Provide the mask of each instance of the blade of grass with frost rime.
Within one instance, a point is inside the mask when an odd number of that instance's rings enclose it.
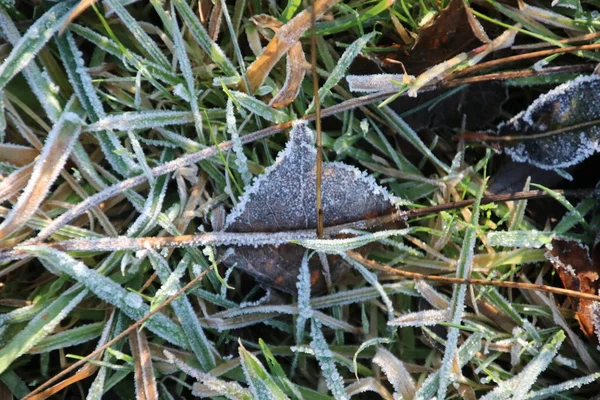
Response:
[[[14,46],[10,53],[4,60],[0,67],[0,90],[5,88],[9,81],[29,64],[46,43],[58,30],[68,16],[75,3],[75,0],[69,0],[58,3],[39,18],[34,23]]]
[[[81,302],[88,293],[88,290],[82,290],[82,285],[77,285],[63,293],[47,307],[38,314],[3,347],[0,351],[0,375],[10,366],[10,364],[29,350],[45,337],[51,333],[65,317],[67,317],[71,310]]]
[[[132,355],[134,359],[134,379],[136,395],[136,399],[154,400],[158,400],[158,391],[150,354],[148,343],[144,330],[140,329],[135,329],[129,333],[129,342]]]
[[[0,226],[0,239],[12,234],[18,227],[23,225],[35,213],[47,194],[52,184],[60,173],[81,131],[81,121],[78,116],[83,112],[73,96],[69,101],[63,113],[48,135],[40,156],[36,162],[31,176],[26,187],[11,211]]]
[[[169,174],[157,177],[151,185],[151,187],[147,197],[143,208],[140,212],[140,214],[133,224],[131,224],[127,231],[128,237],[142,236],[151,231],[157,224],[159,215],[161,211],[166,192],[169,179]],[[174,154],[172,149],[164,149],[161,159],[161,163],[167,162],[171,160]]]
[[[202,119],[199,108],[196,93],[195,82],[191,64],[188,56],[183,38],[177,22],[177,20],[173,3],[171,3],[171,14],[174,16],[171,18],[172,24],[172,33],[174,44],[175,54],[185,81],[192,113],[194,117],[195,126],[197,135],[199,138],[203,138],[202,125]]]
[[[170,68],[170,63],[166,57],[158,47],[156,43],[149,37],[141,26],[121,4],[118,0],[105,0],[122,21],[124,26],[132,33],[141,48],[149,54],[154,61],[166,68]]]
[[[482,344],[483,334],[479,332],[475,332],[469,337],[457,351],[458,357],[458,363],[459,369],[463,367],[481,350]],[[414,397],[415,400],[429,400],[435,398],[436,392],[438,391],[439,383],[440,370],[438,370],[429,375],[421,385]]]
[[[131,57],[127,60],[146,76],[151,76],[168,84],[174,86],[182,82],[181,78],[174,72],[148,60],[137,54],[130,52],[125,55]],[[103,50],[119,58],[123,58],[123,52],[119,45],[109,38],[99,34],[86,27],[76,24],[71,24],[68,28]]]
[[[191,348],[204,371],[208,371],[216,366],[216,362],[213,353],[213,349],[204,332],[195,313],[191,303],[184,293],[171,303],[174,311],[181,324],[183,330],[187,337]],[[170,279],[173,274],[166,260],[157,253],[151,252],[149,257],[151,262],[163,285]],[[189,255],[186,254],[177,269],[183,268],[190,263]],[[177,277],[170,292],[176,293],[181,288]]]
[[[467,285],[453,285],[453,294],[450,305],[450,321],[453,326],[448,328],[445,351],[439,371],[439,384],[437,394],[438,398],[442,399],[446,398],[447,388],[451,381],[452,366],[456,356],[458,339],[460,332],[458,327],[461,323],[464,311]],[[471,219],[466,229],[457,264],[456,277],[462,279],[467,279],[470,277],[473,265],[473,260],[479,220],[480,206],[480,202],[485,187],[485,183],[481,183],[472,212]]]
[[[245,93],[232,90],[230,92],[236,102],[249,111],[271,122],[279,124],[289,120],[290,119],[287,114],[274,108],[269,106],[261,101]]]
[[[29,350],[29,353],[34,354],[39,354],[44,353],[58,349],[74,346],[94,339],[101,334],[104,322],[95,323],[78,326],[74,328],[65,330],[55,334],[46,337]]]
[[[235,163],[241,176],[243,181],[246,186],[250,185],[252,181],[252,176],[248,169],[248,160],[244,152],[238,131],[234,111],[233,102],[229,98],[226,107],[226,119],[227,131],[229,134],[233,143],[233,150],[236,156]]]
[[[291,242],[301,245],[306,248],[321,252],[328,254],[337,254],[346,251],[362,247],[370,243],[392,236],[402,236],[407,234],[411,231],[408,229],[402,229],[400,230],[389,230],[363,234],[352,238],[340,239],[307,239],[291,240]],[[342,233],[351,233],[343,231]]]
[[[372,361],[379,366],[385,374],[389,382],[391,383],[395,390],[395,394],[400,396],[404,399],[411,399],[414,397],[416,390],[416,385],[412,377],[404,365],[404,363],[398,359],[390,352],[383,347],[379,347],[375,356]]]
[[[79,262],[64,252],[43,246],[24,246],[21,250],[28,252],[39,258],[47,269],[56,275],[66,274],[81,283],[98,297],[120,309],[130,318],[136,321],[142,318],[151,311],[149,306],[145,304],[141,296],[135,293],[128,291],[112,280],[87,267],[83,262]],[[177,346],[188,349],[189,345],[181,327],[176,324],[160,312],[152,316],[144,325],[158,336]]]
[[[182,19],[188,27],[190,32],[201,47],[211,59],[214,63],[218,65],[226,76],[235,77],[239,78],[239,75],[236,69],[220,47],[212,40],[210,38],[207,32],[189,5],[183,0],[175,0],[173,1]]]
[[[56,38],[57,45],[70,82],[77,96],[88,116],[90,122],[94,123],[107,116],[103,105],[85,65],[82,54],[77,47],[74,38],[70,32],[66,32]],[[96,133],[101,148],[106,159],[109,163],[117,172],[123,176],[129,176],[134,172],[139,169],[127,154],[125,149],[116,135],[110,130],[103,130]]]
[[[260,361],[252,353],[247,351],[241,343],[240,340],[239,352],[241,365],[246,378],[246,382],[249,386],[253,394],[255,399],[289,399],[266,370]]]
[[[93,132],[111,129],[121,131],[136,130],[153,129],[170,125],[182,125],[194,122],[194,117],[192,112],[186,111],[171,111],[154,110],[150,111],[126,112],[119,114],[110,115],[86,127],[86,131]],[[210,109],[205,111],[209,117],[218,117],[224,115],[224,111],[219,109]]]
[[[358,39],[348,46],[338,61],[335,67],[323,85],[318,91],[318,95],[321,103],[322,104],[329,92],[339,81],[343,79],[350,65],[359,54],[363,48],[378,32],[373,32],[363,36]],[[305,114],[309,114],[314,111],[314,98],[308,108]]]
[[[46,114],[51,121],[55,121],[59,118],[62,108],[61,103],[58,97],[57,88],[51,80],[41,72],[35,61],[32,60],[22,71],[32,91],[35,95]],[[10,17],[5,10],[0,7],[0,27],[5,37],[11,45],[16,46],[18,42],[22,39],[20,33]],[[0,143],[2,142],[0,136]]]
[[[527,394],[539,376],[549,365],[555,357],[565,338],[565,333],[561,330],[556,333],[542,348],[537,356],[533,358],[521,372],[508,380],[500,383],[495,389],[481,398],[481,400],[501,400],[509,398],[516,399],[521,399],[525,398]]]
[[[557,396],[568,390],[575,388],[579,388],[583,386],[600,380],[600,373],[595,373],[580,378],[576,378],[571,380],[565,381],[555,385],[552,385],[536,391],[532,391],[527,394],[524,399],[527,400],[540,400],[548,398],[558,398]]]
[[[320,322],[312,317],[311,322],[311,336],[312,340],[310,345],[320,366],[321,373],[325,379],[328,388],[333,396],[337,400],[343,400],[348,399],[344,386],[342,376],[340,375],[334,362],[334,356],[329,347],[322,331]]]

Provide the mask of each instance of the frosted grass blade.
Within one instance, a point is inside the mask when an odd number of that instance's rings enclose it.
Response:
[[[51,121],[56,121],[59,117],[62,110],[62,106],[57,94],[55,85],[43,75],[36,63],[32,60],[22,71],[32,91],[35,95],[46,114]],[[22,38],[17,28],[10,17],[5,10],[0,7],[0,27],[5,37],[11,45],[16,46]],[[2,142],[1,133],[0,134],[0,143]]]
[[[0,350],[0,375],[10,366],[10,364],[29,350],[41,340],[53,331],[56,327],[71,311],[76,306],[84,299],[88,292],[87,290],[82,290],[81,285],[77,285],[66,291],[60,297],[55,300],[28,323],[26,327],[19,332],[9,343]]]
[[[4,89],[10,80],[18,73],[24,69],[60,27],[68,16],[75,3],[75,0],[68,0],[59,3],[54,6],[38,19],[27,31],[15,46],[0,66],[0,90]]]
[[[481,400],[500,400],[505,399],[509,396],[515,399],[523,399],[534,384],[540,374],[545,370],[555,357],[565,338],[564,331],[559,331],[544,345],[537,356],[533,358],[525,368],[521,372],[505,382],[500,382],[498,386],[492,391],[481,398]]]
[[[209,371],[217,365],[213,354],[213,349],[205,334],[193,309],[192,305],[186,295],[182,295],[171,303],[172,307],[180,322],[191,348],[204,371]],[[150,260],[161,281],[164,285],[173,273],[170,268],[165,259],[155,252],[150,252]],[[182,260],[177,268],[184,267],[190,263],[188,254]],[[178,281],[174,283],[172,290],[176,292],[181,289]]]
[[[74,328],[66,330],[60,332],[46,337],[29,350],[29,353],[34,354],[38,354],[72,346],[92,340],[101,335],[104,324],[103,322],[94,323],[78,326]]]
[[[167,84],[175,86],[183,81],[178,75],[169,69],[150,61],[135,53],[129,52],[131,59],[128,61],[133,64],[138,70],[143,72],[145,76],[150,76],[160,80]],[[100,48],[113,55],[119,58],[123,57],[123,53],[118,44],[111,39],[105,36],[99,34],[86,27],[72,23],[68,28]]]
[[[343,79],[348,69],[355,58],[359,55],[363,48],[376,34],[376,32],[372,32],[359,38],[347,47],[347,48],[339,59],[335,67],[323,85],[318,91],[318,95],[321,103],[322,104],[332,88],[337,85],[339,81]],[[314,110],[314,98],[310,104],[305,114],[311,114]]]
[[[275,400],[280,399],[288,399],[284,392],[277,385],[274,380],[266,370],[256,356],[246,350],[243,346],[240,340],[240,345],[238,349],[240,357],[241,364],[246,378],[246,382],[250,387],[255,399],[271,399]]]
[[[477,226],[479,222],[479,205],[485,186],[485,182],[480,186],[474,206],[469,224],[465,232],[457,265],[456,278],[467,279],[470,277],[473,265],[473,260],[475,244],[477,237]],[[441,366],[439,370],[439,385],[437,394],[438,398],[443,399],[446,397],[447,387],[450,383],[451,379],[450,375],[457,350],[458,337],[460,333],[459,329],[455,327],[449,327],[446,342],[446,347]],[[455,326],[460,325],[464,313],[467,285],[453,285],[453,294],[450,305],[450,322]]]
[[[51,272],[57,275],[64,273],[81,283],[99,298],[112,304],[132,319],[138,321],[151,311],[139,295],[128,291],[112,280],[87,267],[84,263],[79,262],[61,251],[43,246],[24,246],[21,250],[31,253],[40,259],[46,268]],[[181,328],[162,313],[157,313],[147,321],[145,326],[160,337],[177,346],[188,349],[189,345]]]
[[[171,18],[172,24],[172,33],[174,44],[175,53],[182,73],[186,83],[190,106],[194,119],[197,135],[199,138],[203,138],[202,125],[202,119],[199,108],[198,103],[194,78],[191,63],[188,56],[181,32],[178,25],[173,3],[171,3],[171,14],[174,16]]]
[[[181,17],[200,46],[204,50],[214,63],[218,65],[226,76],[239,78],[239,75],[234,66],[219,46],[215,42],[211,40],[207,32],[200,22],[191,8],[184,0],[173,0],[174,3]]]
[[[153,111],[126,112],[119,114],[110,115],[89,126],[85,129],[89,132],[93,132],[111,129],[121,131],[150,129],[172,125],[181,125],[194,122],[194,116],[192,112],[186,111]],[[209,117],[223,114],[223,110],[206,110]]]
[[[372,361],[380,366],[389,381],[395,389],[395,393],[405,399],[411,399],[414,397],[416,390],[416,385],[413,379],[402,362],[398,359],[390,352],[384,348],[380,347]]]
[[[271,107],[257,99],[245,93],[237,91],[229,91],[237,103],[249,111],[260,116],[269,121],[279,124],[289,120],[290,119],[287,114],[283,112]]]
[[[63,63],[69,78],[71,84],[89,119],[92,123],[97,122],[101,119],[106,117],[103,105],[97,93],[83,60],[81,52],[77,48],[71,32],[67,32],[56,39]],[[139,169],[127,154],[118,137],[111,130],[104,130],[97,133],[97,137],[104,155],[107,160],[116,171],[123,176],[129,176],[135,171]]]
[[[0,225],[0,239],[12,234],[20,226],[26,223],[29,218],[33,216],[44,199],[52,184],[60,173],[81,131],[81,120],[77,121],[78,114],[82,113],[81,108],[72,96],[60,118],[49,133],[40,156],[36,162],[27,185],[10,213]]]
[[[332,353],[322,332],[320,322],[313,318],[311,321],[311,334],[312,340],[310,345],[320,366],[321,372],[326,381],[327,386],[333,396],[337,400],[343,400],[348,399],[344,386],[342,377],[335,366],[333,353]]]
[[[124,26],[130,31],[138,42],[139,46],[147,52],[154,60],[156,62],[166,68],[170,68],[170,64],[166,56],[161,51],[153,40],[149,37],[138,23],[121,4],[118,0],[105,0],[122,21]]]

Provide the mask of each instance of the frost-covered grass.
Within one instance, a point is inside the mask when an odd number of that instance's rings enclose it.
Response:
[[[316,105],[309,72],[310,22],[302,1],[107,0],[89,6],[68,25],[76,1],[0,2],[0,391],[19,398],[41,392],[37,399],[51,396],[45,389],[54,388],[60,398],[383,398],[588,399],[600,390],[600,354],[593,340],[580,331],[573,309],[562,297],[521,289],[408,280],[381,268],[375,271],[356,253],[397,270],[462,279],[502,280],[560,286],[545,258],[554,237],[567,237],[591,246],[596,238],[597,223],[592,214],[597,201],[571,202],[556,192],[550,193],[567,211],[548,228],[527,218],[535,202],[479,205],[485,195],[495,155],[448,139],[461,126],[441,127],[424,139],[389,105],[395,97],[418,94],[514,44],[567,46],[563,39],[593,33],[599,24],[588,4],[567,0],[546,8],[523,4],[520,10],[493,0],[490,9],[474,1],[471,17],[500,26],[484,47],[452,57],[421,74],[348,76],[353,62],[389,51],[390,43],[409,47],[420,26],[434,19],[448,1],[317,1],[323,20],[316,25],[318,95],[325,113],[323,136],[323,205],[328,219],[336,222],[324,232],[335,235],[317,239],[312,168],[318,151],[312,144],[313,122],[293,122],[299,118],[311,119]],[[571,101],[589,84],[596,89],[598,78],[582,77],[540,98],[531,108],[499,127],[537,130],[538,114],[546,111],[548,101],[560,96],[556,119],[568,118]],[[586,125],[577,142],[561,149],[559,160],[508,144],[506,153],[549,169],[571,165],[598,151],[596,126]],[[374,228],[355,216],[474,199],[474,206],[429,214],[404,224],[401,218]],[[292,281],[279,289],[257,284],[258,271],[249,274],[226,260],[240,248],[243,257],[268,257],[263,271],[275,271],[285,264]],[[536,98],[530,84],[565,82],[574,74],[543,75],[554,55],[530,65],[541,77],[513,77],[505,83]],[[277,32],[279,59],[266,59],[260,54]],[[94,357],[48,384],[45,382],[93,352]],[[598,55],[579,50],[577,63],[597,63]],[[596,108],[574,122],[596,120]],[[276,252],[277,244],[302,252]],[[325,282],[319,290],[312,284],[319,276]],[[277,284],[280,274],[261,280]]]

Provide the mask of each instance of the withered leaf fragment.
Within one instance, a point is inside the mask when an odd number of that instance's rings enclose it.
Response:
[[[563,84],[536,99],[527,109],[510,120],[499,125],[497,131],[499,136],[519,136],[518,140],[503,142],[503,150],[517,162],[526,162],[547,170],[570,167],[577,164],[599,151],[600,131],[600,75],[592,75],[579,77]]]
[[[552,248],[547,250],[546,255],[556,270],[565,288],[584,293],[597,294],[600,286],[598,265],[593,262],[590,256],[588,247],[574,240],[560,239],[552,239]],[[576,317],[584,334],[589,338],[594,338],[594,319],[592,313],[592,309],[593,301],[584,299],[573,299],[576,303]]]
[[[316,228],[316,152],[313,133],[303,121],[296,121],[285,149],[280,152],[274,164],[270,167],[249,186],[238,204],[226,218],[225,232],[273,232]],[[353,167],[340,162],[327,162],[323,164],[322,201],[325,225],[330,226],[375,217],[391,211],[393,207],[392,199],[385,189],[377,184],[373,177]],[[233,248],[233,252],[224,262],[229,265],[235,265],[253,276],[260,282],[288,292],[294,292],[300,265],[305,249],[296,244],[283,244],[279,246],[257,246],[250,241],[244,246]],[[325,282],[317,257],[313,257],[315,264],[310,266],[313,290],[323,290]],[[333,280],[342,275],[333,258],[331,266]]]

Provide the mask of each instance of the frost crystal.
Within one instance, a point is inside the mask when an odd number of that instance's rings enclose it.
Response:
[[[402,398],[409,399],[413,398],[416,390],[416,386],[414,381],[402,362],[391,353],[383,348],[378,348],[377,352],[372,361],[378,365],[379,365],[394,388],[396,392],[395,394],[400,394]]]
[[[511,142],[505,148],[505,152],[518,162],[528,162],[542,169],[551,170],[558,168],[565,168],[577,164],[600,150],[600,128],[597,124],[577,128],[578,125],[591,122],[600,119],[600,75],[589,75],[576,78],[559,86],[535,100],[526,110],[520,113],[510,120],[499,125],[497,130],[499,135],[536,135],[573,126],[575,128],[560,133],[517,142]]]
[[[415,76],[403,74],[374,74],[372,75],[348,75],[346,79],[349,85],[350,91],[357,92],[363,92],[367,93],[384,91],[385,92],[391,92],[400,90],[401,88],[398,83],[405,83],[412,82],[415,78]]]
[[[142,297],[135,293],[129,293],[125,296],[124,300],[127,304],[128,305],[133,308],[140,308],[143,304],[143,302]]]

